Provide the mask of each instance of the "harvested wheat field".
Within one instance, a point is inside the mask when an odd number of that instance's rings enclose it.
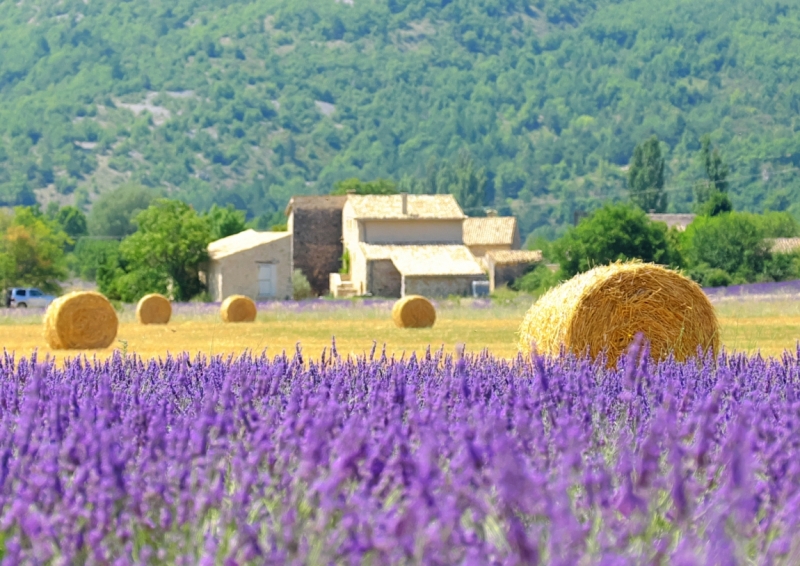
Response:
[[[219,318],[219,306],[176,305],[170,325],[141,325],[136,322],[134,307],[122,312],[116,341],[107,349],[54,351],[43,340],[42,311],[8,311],[0,308],[0,344],[8,351],[27,356],[37,349],[40,355],[51,353],[62,359],[84,353],[105,357],[118,350],[134,352],[146,358],[164,356],[168,353],[239,354],[248,350],[259,353],[265,349],[271,354],[294,350],[298,342],[307,356],[318,357],[335,336],[338,351],[343,355],[369,352],[377,340],[379,352],[385,342],[388,354],[423,353],[428,346],[453,351],[457,344],[465,343],[468,351],[479,351],[486,348],[497,357],[511,358],[517,355],[518,328],[531,301],[525,298],[498,304],[487,301],[437,302],[437,319],[434,328],[412,329],[397,328],[391,317],[392,301],[333,302],[329,301],[259,305],[259,316],[252,324],[225,324]],[[758,302],[745,300],[717,305],[722,345],[727,351],[760,352],[764,355],[778,356],[786,349],[794,350],[800,335],[800,304],[796,301],[774,301]]]

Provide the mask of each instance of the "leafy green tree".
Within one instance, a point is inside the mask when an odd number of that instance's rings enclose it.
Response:
[[[237,210],[230,204],[225,208],[215,205],[204,215],[209,223],[210,236],[213,241],[232,235],[238,234],[246,229],[246,217],[244,211]]]
[[[453,195],[466,214],[472,216],[477,216],[483,213],[486,196],[487,177],[485,168],[477,168],[471,155],[465,150],[461,150],[455,166],[446,165],[439,170],[436,179],[436,189],[438,193],[448,193]]]
[[[134,219],[140,211],[145,210],[157,196],[153,190],[142,186],[134,185],[124,185],[102,195],[94,204],[88,218],[88,227],[91,235],[121,238],[133,234],[136,230]]]
[[[199,277],[200,264],[208,260],[206,248],[211,239],[209,223],[187,204],[176,200],[157,199],[145,210],[140,212],[135,219],[139,230],[121,242],[117,264],[106,265],[98,275],[101,288],[107,290],[113,297],[130,303],[150,292],[166,292],[170,290],[175,300],[186,301],[204,290]]]
[[[68,257],[69,268],[75,275],[86,281],[95,281],[102,266],[110,262],[115,263],[119,255],[119,241],[112,239],[87,237],[79,239],[72,253]]]
[[[363,195],[389,195],[397,193],[396,185],[393,181],[381,178],[366,182],[355,177],[334,183],[334,190],[329,194],[336,195],[354,194]]]
[[[54,223],[30,207],[16,207],[12,216],[6,213],[0,220],[2,235],[0,242],[0,278],[4,287],[19,286],[36,286],[47,292],[60,292],[60,282],[66,278],[67,273],[64,249],[69,237]]]
[[[698,217],[687,229],[684,236],[685,240],[684,251],[689,268],[690,275],[703,284],[708,270],[718,269],[727,273],[732,277],[732,281],[741,283],[755,281],[758,275],[763,272],[766,264],[771,257],[770,245],[752,214],[732,212],[710,217]]]
[[[800,232],[800,227],[795,219],[787,213],[772,212],[762,215],[739,212],[730,212],[711,217],[697,217],[682,236],[683,242],[682,246],[691,277],[705,286],[722,286],[723,272],[728,275],[728,283],[742,283],[763,280],[782,280],[795,276],[794,261],[770,252],[770,239],[781,237],[796,237]]]
[[[729,172],[728,166],[723,161],[718,149],[711,147],[710,135],[706,134],[701,139],[700,159],[707,179],[695,184],[695,197],[698,214],[709,216],[715,216],[732,211],[732,204],[727,194],[729,184],[727,179]]]
[[[647,213],[651,211],[661,213],[666,211],[667,205],[667,196],[664,190],[664,178],[665,160],[662,156],[658,138],[654,136],[648,140],[636,146],[628,173],[628,185],[631,201]]]
[[[87,235],[88,232],[86,215],[78,208],[73,206],[66,206],[57,210],[52,218],[64,233],[70,238],[65,247],[66,251],[72,251],[77,241],[81,238]]]
[[[571,277],[594,267],[622,260],[638,259],[661,264],[677,265],[681,262],[676,251],[669,244],[667,227],[664,223],[651,222],[642,210],[628,205],[606,205],[584,219],[575,227],[569,229],[564,237],[554,243],[553,252],[559,263],[562,277]]]

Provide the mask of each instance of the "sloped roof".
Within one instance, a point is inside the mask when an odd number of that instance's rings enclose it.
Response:
[[[466,275],[482,275],[484,271],[466,246],[462,245],[374,245],[361,243],[361,247],[368,260],[381,260],[390,259],[394,264],[400,273],[406,276],[443,276]]]
[[[461,209],[452,195],[406,195],[407,201],[407,214],[403,214],[402,200],[403,195],[347,195],[347,202],[351,205],[355,218],[367,220],[392,219],[444,219],[449,220],[466,218]]]
[[[513,245],[514,243],[517,222],[515,217],[487,217],[483,218],[466,218],[463,225],[463,240],[465,245]]]
[[[347,200],[347,195],[319,195],[317,196],[293,196],[290,200],[285,210],[287,217],[293,209],[322,209],[341,210]]]
[[[772,240],[771,252],[775,253],[791,253],[800,250],[800,238],[776,238]]]
[[[219,259],[225,257],[285,238],[291,237],[291,232],[259,232],[249,229],[240,233],[217,240],[209,244],[207,249],[210,259]]]
[[[675,214],[655,213],[651,213],[647,215],[650,220],[654,222],[663,222],[667,224],[668,228],[676,227],[679,231],[683,231],[693,221],[696,216],[695,214]]]
[[[487,256],[495,265],[503,265],[526,264],[540,262],[543,258],[541,250],[529,251],[531,250],[499,250],[487,252]]]

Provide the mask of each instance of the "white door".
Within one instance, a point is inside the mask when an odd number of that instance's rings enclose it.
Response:
[[[258,283],[259,287],[258,292],[259,297],[275,297],[275,288],[276,266],[273,264],[258,264]]]

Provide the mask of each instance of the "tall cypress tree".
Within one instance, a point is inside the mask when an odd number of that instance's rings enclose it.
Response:
[[[701,139],[701,146],[700,159],[706,174],[706,179],[697,183],[695,187],[695,202],[698,213],[710,216],[715,216],[732,210],[732,204],[727,194],[729,184],[727,179],[729,171],[728,167],[723,161],[717,148],[711,148],[710,136],[706,134]]]
[[[647,212],[664,212],[667,207],[667,196],[664,190],[664,175],[665,161],[661,154],[659,139],[655,136],[636,146],[628,173],[628,183],[631,201]]]

